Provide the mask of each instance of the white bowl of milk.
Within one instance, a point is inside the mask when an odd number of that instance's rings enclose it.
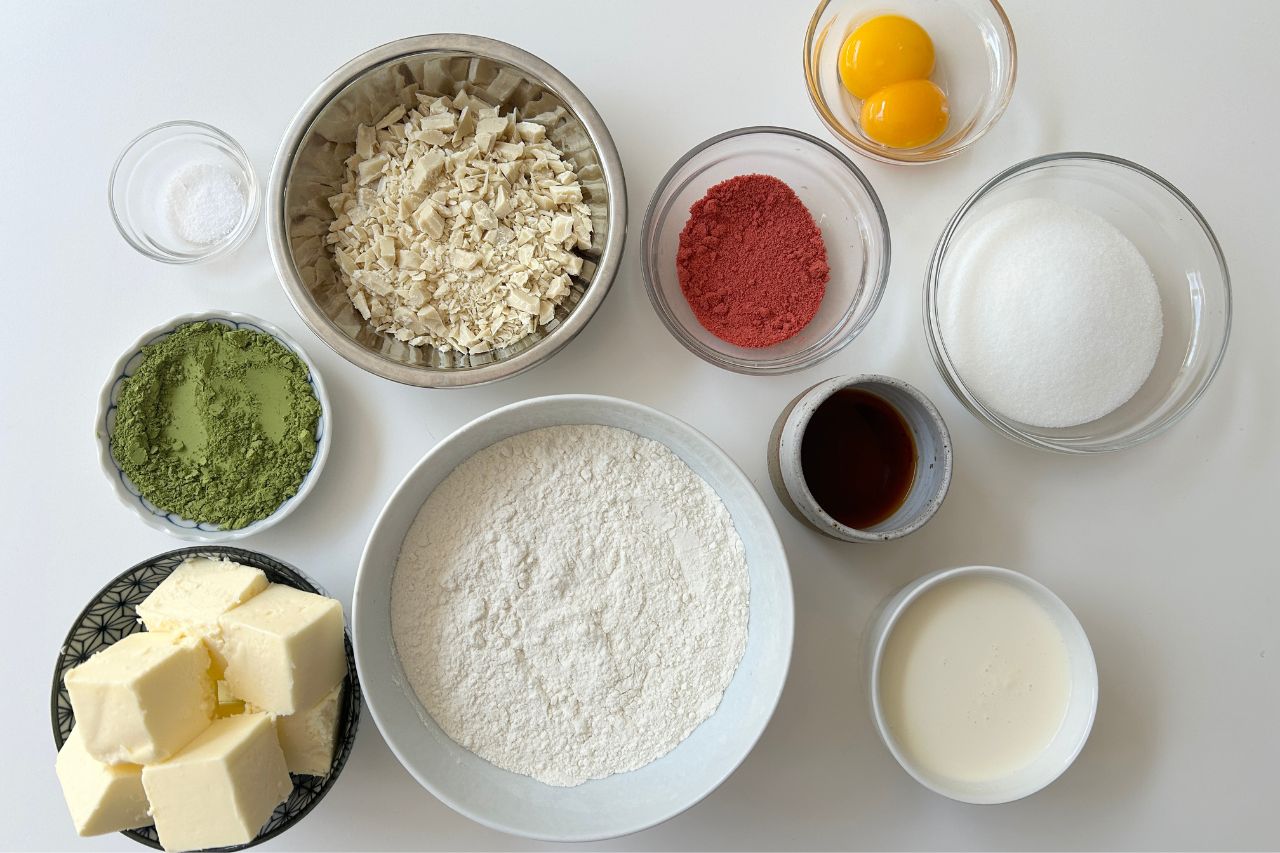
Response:
[[[980,804],[1007,803],[1033,794],[1059,777],[1079,754],[1091,730],[1097,706],[1098,684],[1094,655],[1083,628],[1068,607],[1045,586],[1020,573],[996,567],[974,566],[940,570],[914,581],[889,599],[876,619],[870,633],[868,673],[873,720],[884,743],[907,772],[929,789],[958,801]]]

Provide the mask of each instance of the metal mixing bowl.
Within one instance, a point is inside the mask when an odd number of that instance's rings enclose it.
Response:
[[[626,230],[626,192],[620,157],[602,119],[579,89],[549,64],[509,44],[487,38],[455,34],[435,34],[399,40],[368,51],[336,70],[305,102],[287,129],[276,159],[266,197],[268,237],[274,265],[293,306],[316,335],[342,357],[372,373],[402,383],[426,387],[456,387],[482,384],[513,376],[551,357],[581,331],[604,299],[619,267]],[[549,323],[509,347],[478,355],[460,355],[428,347],[414,347],[375,330],[351,305],[323,239],[334,216],[327,202],[342,182],[343,162],[353,151],[357,125],[376,121],[398,103],[413,102],[412,85],[432,94],[452,94],[462,88],[489,102],[530,115],[560,110],[562,116],[547,135],[575,165],[593,221],[593,242],[569,295]]]

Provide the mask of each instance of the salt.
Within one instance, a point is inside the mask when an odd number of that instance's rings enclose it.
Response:
[[[1131,400],[1150,374],[1159,352],[1163,331],[1163,317],[1156,280],[1138,248],[1110,222],[1091,212],[1050,199],[1036,198],[1013,201],[981,217],[964,236],[947,268],[939,298],[941,337],[961,381],[987,406],[1013,420],[1035,427],[1056,428],[1075,426],[1101,418]]]
[[[183,166],[169,179],[163,197],[167,218],[179,236],[188,242],[199,245],[209,245],[223,238],[233,230],[241,220],[245,207],[245,196],[235,177],[223,167],[210,162],[195,162]]]

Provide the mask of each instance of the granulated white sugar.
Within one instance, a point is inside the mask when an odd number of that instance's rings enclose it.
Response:
[[[224,168],[214,163],[195,162],[183,166],[168,181],[163,200],[169,221],[181,238],[197,245],[208,245],[222,239],[234,229],[242,217],[245,205],[244,193],[233,175]]]
[[[1105,416],[1131,399],[1149,376],[1159,351],[1163,332],[1163,316],[1156,280],[1138,248],[1110,222],[1091,212],[1048,198],[1013,201],[986,214],[971,227],[947,262],[939,298],[941,336],[945,347],[962,381],[986,405],[1008,418],[1036,427],[1057,428],[1079,425]]]

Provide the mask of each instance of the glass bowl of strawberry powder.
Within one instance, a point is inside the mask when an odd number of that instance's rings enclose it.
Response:
[[[749,127],[723,133],[701,143],[677,161],[657,187],[643,219],[641,256],[646,288],[655,311],[678,342],[709,363],[743,374],[782,374],[807,368],[838,352],[861,332],[879,305],[889,271],[890,243],[887,220],[874,189],[855,165],[835,148],[805,133],[781,127]],[[743,212],[758,204],[760,216]],[[687,232],[682,254],[681,232]]]

